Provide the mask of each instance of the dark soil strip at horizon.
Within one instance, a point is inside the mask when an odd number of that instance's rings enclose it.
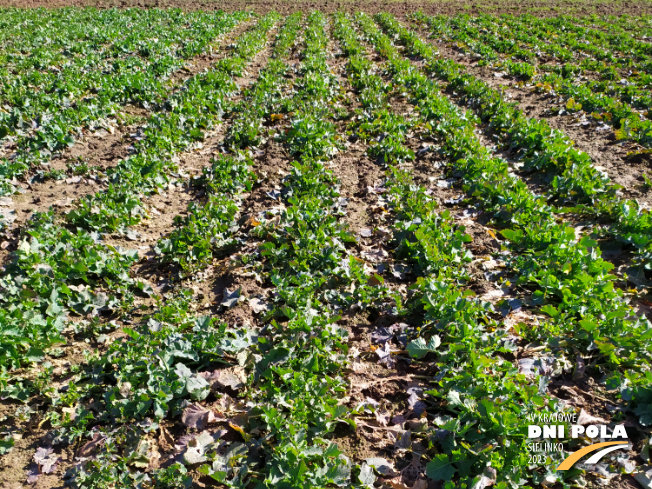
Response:
[[[54,8],[74,6],[78,7],[115,8],[179,8],[190,11],[195,10],[209,11],[222,9],[228,11],[251,10],[259,14],[267,13],[273,10],[285,15],[298,11],[320,10],[329,13],[338,11],[354,13],[360,11],[370,13],[388,12],[397,15],[403,15],[420,9],[430,15],[440,14],[453,15],[462,13],[472,15],[484,13],[509,14],[515,15],[525,13],[543,17],[573,14],[583,16],[594,15],[652,15],[652,3],[642,0],[608,2],[597,0],[578,2],[570,0],[548,0],[541,2],[534,0],[481,0],[472,4],[465,0],[450,0],[443,2],[412,0],[383,2],[376,0],[366,0],[362,2],[355,2],[348,0],[302,0],[295,2],[277,0],[273,2],[233,0],[217,2],[210,0],[0,0],[0,7],[35,8],[41,7]]]

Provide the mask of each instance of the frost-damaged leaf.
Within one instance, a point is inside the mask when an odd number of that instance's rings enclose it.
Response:
[[[408,389],[407,392],[410,395],[408,399],[408,406],[413,413],[419,416],[424,412],[426,408],[426,404],[420,400],[420,396],[422,393],[422,389],[413,387]]]
[[[244,387],[246,380],[246,375],[244,367],[233,367],[221,371],[219,376],[217,382],[224,387],[228,387],[234,390],[238,390]]]
[[[493,486],[496,482],[496,470],[492,467],[486,467],[481,476],[475,478],[471,489],[484,489],[488,487]]]
[[[27,473],[27,483],[30,484],[35,484],[37,481],[39,477],[40,473],[38,466],[34,464],[31,464],[29,469]]]
[[[524,358],[518,360],[518,368],[519,372],[529,377],[535,377],[541,375],[546,375],[551,373],[554,360],[546,358]]]
[[[141,238],[141,234],[131,229],[126,232],[126,238],[131,241],[136,241],[140,239]]]
[[[582,408],[578,417],[577,422],[578,425],[606,424],[608,424],[608,421],[602,418],[596,417],[589,414]]]
[[[373,458],[367,458],[365,461],[368,465],[372,467],[380,474],[384,476],[391,477],[398,475],[394,470],[392,463],[383,458],[371,457]]]
[[[375,349],[375,353],[378,355],[379,359],[378,363],[386,365],[388,368],[392,368],[395,364],[395,360],[391,354],[391,348],[389,343],[385,343],[384,347]]]
[[[426,473],[428,477],[436,481],[448,481],[452,479],[456,471],[446,454],[438,454],[426,465]]]
[[[210,386],[203,378],[194,376],[187,378],[186,384],[186,388],[191,399],[198,401],[204,400],[209,395],[210,391]]]
[[[394,336],[394,330],[391,326],[389,327],[380,327],[375,330],[371,333],[371,338],[373,343],[382,344],[392,340]]]
[[[160,467],[161,454],[158,447],[156,443],[148,443],[148,450],[146,454],[146,458],[147,458],[149,462],[147,466],[147,471],[152,472]]]
[[[404,431],[399,431],[395,436],[394,446],[398,449],[404,449],[406,450],[410,448],[412,444],[411,437],[411,431],[406,430]]]
[[[258,314],[264,311],[268,310],[268,308],[267,303],[259,298],[253,298],[249,300],[249,304],[252,310],[255,314]]]
[[[227,474],[233,470],[234,463],[231,460],[240,458],[246,455],[248,451],[247,446],[240,442],[234,442],[229,447],[225,454],[215,453],[215,457],[213,462],[212,467],[207,467],[207,472],[215,479],[219,481],[224,479]]]
[[[241,367],[234,367],[226,369],[219,369],[212,372],[202,372],[198,374],[209,382],[213,391],[216,391],[227,388],[237,391],[245,386],[246,376],[245,369]]]
[[[362,257],[368,261],[372,263],[379,263],[387,259],[389,255],[384,249],[374,249],[371,247],[363,247],[365,251],[361,252]]]
[[[427,344],[424,338],[418,338],[410,342],[407,347],[408,352],[412,357],[416,358],[420,358],[424,357],[427,353],[435,352],[440,345],[441,341],[440,336],[434,335]]]
[[[177,452],[181,452],[185,450],[189,443],[190,442],[195,438],[195,435],[191,434],[186,434],[177,439],[174,443],[174,450]]]
[[[625,473],[631,474],[635,471],[637,467],[636,462],[632,460],[625,457],[618,457],[617,460],[618,465],[620,465]],[[609,474],[608,466],[605,464],[597,464],[594,468],[594,472],[596,472],[602,476],[610,479]],[[600,469],[605,469],[601,471]]]
[[[373,472],[373,468],[365,462],[361,467],[359,478],[359,481],[365,486],[369,488],[373,488],[376,478]]]
[[[78,450],[77,454],[77,458],[86,458],[92,456],[96,451],[104,442],[106,438],[102,434],[98,433],[94,433],[92,440],[86,443]]]
[[[46,460],[53,451],[52,448],[49,448],[39,447],[36,451],[33,457],[34,461],[39,465],[43,464],[44,460]]]
[[[225,288],[223,292],[223,297],[221,305],[228,308],[233,307],[238,301],[240,297],[240,293],[241,291],[239,287],[237,290],[232,291],[227,288]]]
[[[152,463],[156,464],[157,460],[152,461],[150,458],[153,454],[151,450],[151,443],[145,440],[142,440],[138,442],[137,448],[129,455],[129,460],[128,464],[134,467],[141,468],[141,469],[148,468]],[[158,452],[156,452],[159,458]]]
[[[182,416],[182,422],[185,426],[199,430],[203,430],[208,424],[214,422],[215,417],[212,411],[198,404],[193,404],[184,410]]]
[[[257,343],[257,332],[252,329],[246,322],[241,329],[233,330],[229,330],[229,337],[227,337],[222,340],[220,345],[223,350],[234,354],[242,351]]]
[[[205,454],[208,448],[216,440],[208,432],[205,431],[187,441],[185,447],[186,449],[183,455],[184,462],[188,465],[195,465],[204,462],[208,459]]]
[[[407,276],[407,274],[411,272],[412,270],[410,266],[402,264],[394,264],[392,267],[392,275],[396,278],[400,280],[405,280]]]
[[[184,454],[183,458],[184,462],[188,465],[193,465],[201,463],[207,461],[207,458],[198,448],[194,447],[188,449]]]
[[[227,395],[222,395],[218,400],[216,404],[220,411],[224,413],[231,412],[247,412],[248,410],[246,404],[242,401],[237,401]]]
[[[53,450],[50,448],[39,447],[34,455],[33,460],[39,467],[40,472],[47,474],[52,473],[56,468],[56,464],[62,459],[53,454]]]

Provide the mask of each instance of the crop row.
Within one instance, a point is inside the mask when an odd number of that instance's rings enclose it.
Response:
[[[411,17],[419,22],[427,24],[433,37],[442,38],[455,44],[458,49],[471,52],[481,58],[481,64],[496,63],[518,79],[530,80],[538,71],[554,73],[568,79],[586,72],[600,80],[590,84],[601,92],[609,90],[619,97],[628,98],[641,98],[641,103],[646,100],[644,89],[650,85],[650,67],[643,63],[639,65],[628,63],[627,69],[629,73],[623,75],[615,66],[617,61],[603,57],[611,51],[596,40],[586,40],[581,44],[573,38],[574,44],[569,44],[560,38],[571,24],[569,19],[563,17],[555,19],[554,25],[546,25],[545,31],[530,33],[526,27],[531,18],[499,18],[491,16],[482,16],[475,18],[464,16],[450,18],[437,16],[429,17],[421,13],[416,13]],[[534,24],[543,22],[539,18]],[[546,39],[545,44],[540,41]]]
[[[449,89],[459,95],[462,102],[466,102],[494,132],[503,146],[514,152],[524,162],[526,170],[545,171],[555,176],[548,190],[548,200],[562,205],[562,212],[577,212],[605,217],[613,221],[611,232],[620,239],[633,245],[637,250],[639,262],[642,266],[649,268],[652,255],[650,233],[652,226],[652,215],[632,200],[623,201],[615,196],[616,187],[609,179],[594,168],[590,156],[574,148],[569,138],[559,131],[551,129],[545,120],[527,118],[518,108],[505,100],[500,92],[472,75],[466,73],[463,66],[451,60],[440,59],[433,48],[396,22],[386,18],[386,26],[406,44],[410,54],[422,57],[428,64],[428,71],[440,79],[449,83]]]
[[[496,59],[496,53],[509,54],[525,61],[531,61],[548,56],[560,62],[567,62],[587,57],[594,60],[607,62],[611,66],[618,66],[630,69],[638,67],[641,71],[650,71],[648,65],[652,51],[647,43],[635,40],[628,36],[610,36],[602,32],[575,26],[570,18],[562,16],[549,19],[543,19],[525,15],[521,16],[503,16],[499,17],[486,15],[471,18],[467,15],[453,17],[437,16],[429,19],[429,24],[434,28],[437,35],[446,37],[454,41],[460,41],[462,46],[467,45],[478,54],[487,57],[487,61]],[[417,17],[424,17],[420,12]]]
[[[162,255],[164,261],[178,264],[186,272],[191,272],[209,263],[213,257],[232,250],[236,242],[235,233],[238,229],[237,222],[239,194],[250,190],[257,179],[251,169],[253,161],[248,154],[262,143],[265,121],[269,120],[284,91],[288,89],[285,77],[289,68],[283,60],[288,56],[295,43],[301,17],[296,15],[287,18],[286,23],[277,37],[272,54],[273,58],[259,75],[254,85],[244,93],[242,99],[233,110],[235,115],[229,126],[223,146],[233,154],[217,158],[204,172],[203,176],[193,182],[193,186],[208,193],[207,201],[202,205],[192,202],[188,209],[188,217],[178,220],[177,228],[158,243],[157,252]]]
[[[648,385],[651,325],[645,319],[637,317],[620,291],[613,287],[613,277],[608,273],[612,265],[600,259],[596,243],[585,238],[577,242],[573,229],[557,222],[554,210],[527,189],[526,185],[509,173],[507,163],[494,157],[478,140],[474,133],[475,125],[473,118],[460,112],[454,104],[440,94],[437,86],[398,55],[389,38],[383,35],[365,18],[361,17],[363,30],[380,54],[388,58],[388,69],[394,80],[407,88],[424,122],[429,125],[445,156],[454,162],[455,172],[463,174],[464,188],[483,208],[495,215],[495,221],[517,255],[509,264],[511,270],[532,294],[527,302],[551,317],[535,330],[523,329],[517,331],[524,339],[547,345],[554,351],[567,350],[569,354],[576,348],[592,351],[590,363],[598,370],[610,372],[607,384],[610,389],[620,389],[624,398],[631,400],[632,390],[636,394],[631,406],[648,423]],[[466,340],[481,345],[488,335],[472,332],[481,324],[492,324],[487,305],[465,298],[465,293],[450,291],[446,281],[419,281],[427,319],[423,329],[433,336],[429,339],[433,349],[449,335],[448,320],[454,329],[449,342],[456,345]],[[451,383],[442,382],[431,394],[443,397],[449,401],[448,409],[459,415],[461,409],[471,425],[495,418],[479,406],[503,404],[504,400],[485,397],[494,390],[478,388],[476,402],[471,407],[454,402],[449,389],[464,383],[457,377],[451,377]],[[469,453],[454,445],[441,447],[450,452],[448,457],[438,457],[436,465],[430,465],[431,470],[438,469],[438,478],[450,477],[456,472],[463,476],[469,469],[465,462],[478,456],[479,443]],[[477,478],[488,465],[498,469],[498,477],[516,488],[529,469],[525,467],[516,468],[524,461],[510,460],[507,465],[518,472],[501,474],[502,464],[498,457],[512,453],[503,447],[490,453],[491,463],[485,458],[475,467]],[[507,371],[501,375],[514,380],[502,386],[534,396],[522,404],[533,409],[543,401],[509,363],[497,360]],[[479,364],[484,366],[490,382],[494,381],[492,373],[496,360],[479,360],[471,355],[462,371],[466,375],[473,369],[477,382]],[[509,333],[505,327],[489,326],[487,331],[495,331],[498,337],[487,351],[507,353],[505,341],[500,342],[500,335]],[[440,240],[421,232],[416,239],[427,250]],[[396,27],[388,15],[378,15],[378,21],[392,33]],[[446,373],[455,362],[442,352],[441,370]],[[478,351],[478,345],[468,348],[460,347],[461,353]],[[520,405],[513,412],[515,419],[524,414]],[[450,275],[454,281],[465,274],[456,272]],[[630,348],[638,350],[639,354],[629,355]],[[510,424],[503,418],[502,431]],[[438,260],[447,254],[434,252]],[[418,256],[421,261],[426,254],[422,251]],[[550,479],[553,474],[539,474]],[[466,308],[473,312],[465,317]],[[408,52],[413,48],[407,42]]]
[[[182,67],[185,61],[203,52],[220,36],[230,30],[244,18],[242,14],[229,15],[219,13],[204,22],[185,24],[180,22],[172,27],[164,23],[152,26],[146,18],[131,27],[133,35],[107,50],[108,57],[103,56],[101,51],[90,56],[82,56],[72,53],[68,61],[44,74],[37,70],[17,71],[17,75],[4,77],[2,93],[5,109],[0,114],[0,138],[15,133],[15,153],[2,159],[0,170],[2,193],[10,193],[13,188],[11,181],[40,164],[47,163],[53,154],[72,145],[80,131],[92,127],[105,118],[118,112],[123,104],[131,103],[147,107],[164,103],[170,90],[165,76]],[[194,40],[187,43],[188,35]],[[27,129],[16,132],[21,126]]]
[[[628,15],[618,16],[611,15],[605,16],[598,16],[592,15],[585,18],[572,19],[574,23],[585,27],[596,29],[607,30],[616,33],[625,33],[637,39],[642,40],[648,39],[652,34],[652,25],[649,15],[644,15],[633,17]]]
[[[212,365],[229,364],[231,358],[251,344],[251,332],[228,327],[216,318],[192,316],[189,309],[192,296],[181,290],[152,316],[124,339],[112,345],[107,353],[96,359],[95,363],[111,389],[102,394],[107,401],[107,413],[93,421],[103,441],[103,446],[94,461],[76,475],[75,484],[80,487],[104,487],[112,482],[121,481],[126,484],[136,484],[149,480],[164,487],[189,483],[184,465],[196,466],[208,460],[206,455],[216,441],[215,437],[204,435],[196,438],[195,449],[189,448],[174,464],[147,474],[129,469],[134,451],[122,436],[131,430],[141,433],[147,432],[146,419],[152,416],[163,427],[164,418],[177,415],[191,401],[202,401],[211,394],[210,384],[198,372]],[[224,145],[229,152],[217,157],[194,184],[202,187],[208,192],[203,205],[191,204],[189,215],[163,243],[173,243],[177,248],[162,248],[163,256],[186,257],[178,262],[185,268],[207,258],[200,253],[190,259],[187,248],[177,246],[182,239],[188,239],[202,251],[219,253],[224,241],[214,239],[218,226],[229,227],[231,237],[238,227],[233,221],[233,214],[221,214],[219,209],[232,209],[236,212],[240,201],[239,192],[253,185],[255,177],[250,168],[252,162],[246,154],[255,146],[237,148]],[[283,83],[278,71],[299,33],[300,13],[289,17],[277,36],[272,53],[273,58],[257,80],[245,93],[238,107],[255,107],[262,102],[260,97],[272,82]],[[220,457],[200,470],[219,481],[232,471],[226,459]],[[153,366],[140,361],[144,351],[164,360]],[[72,420],[64,420],[64,432],[73,433],[77,423]],[[242,456],[242,450],[235,444],[225,457]],[[195,234],[196,226],[210,229],[208,233]],[[230,124],[230,135],[234,132],[236,116]],[[98,395],[92,387],[84,396]],[[273,15],[263,20],[269,22],[277,18]],[[208,237],[209,242],[206,248],[202,241]],[[238,477],[247,477],[246,469]],[[256,37],[264,39],[259,30]],[[130,393],[125,396],[125,385]]]
[[[458,116],[450,123],[453,128],[463,120],[450,105],[446,106],[437,86],[403,60],[388,38],[380,33],[365,16],[359,16],[364,34],[388,62],[388,72],[398,87],[409,89],[420,115],[416,120],[406,120],[396,113],[388,117],[387,106],[361,128],[367,137],[373,138],[392,128],[393,143],[383,144],[379,154],[389,165],[387,184],[391,193],[396,222],[392,226],[396,258],[412,265],[418,276],[414,289],[417,293],[407,308],[424,311],[416,330],[419,337],[408,344],[408,351],[417,358],[436,353],[437,383],[425,393],[438,400],[433,407],[437,416],[434,428],[441,434],[437,443],[441,451],[428,463],[426,472],[430,478],[442,481],[460,480],[454,487],[471,487],[481,483],[483,476],[496,480],[496,487],[519,487],[522,480],[531,478],[536,483],[546,479],[550,483],[557,477],[551,473],[530,472],[524,447],[525,439],[520,436],[519,420],[545,407],[553,410],[556,401],[541,394],[537,382],[526,378],[508,359],[511,349],[509,328],[493,319],[494,306],[474,298],[468,287],[469,275],[467,268],[473,257],[466,247],[471,238],[458,226],[447,212],[439,212],[425,188],[415,186],[409,173],[399,169],[403,160],[415,158],[404,145],[406,133],[418,127],[427,129],[438,125],[432,132],[438,142],[443,137],[446,150],[463,145],[475,159],[483,156],[480,145],[472,146],[467,129],[464,142],[457,134],[447,134],[443,127],[451,116]],[[379,85],[378,76],[366,73],[352,66],[360,90]],[[461,398],[474,399],[470,402],[461,402]]]
[[[519,35],[510,30],[503,32],[506,28],[497,26],[495,18],[487,16],[474,20],[481,25],[476,27],[468,17],[460,17],[452,20],[415,14],[416,19],[429,25],[435,37],[445,36],[459,45],[470,44],[473,51],[480,55],[485,62],[498,60],[498,54],[505,54],[524,61],[516,62],[508,59],[501,62],[508,72],[518,78],[531,80],[534,76],[538,89],[559,94],[566,100],[566,108],[570,111],[584,110],[596,118],[614,126],[618,130],[616,134],[619,139],[629,139],[649,148],[652,144],[652,122],[644,119],[639,111],[644,110],[648,115],[652,106],[649,90],[652,80],[649,67],[645,64],[632,68],[636,74],[625,78],[614,68],[614,59],[581,58],[581,62],[573,61],[576,52],[584,52],[576,45],[562,45],[558,35],[551,36],[550,32]],[[533,62],[542,50],[566,63],[559,65]],[[579,82],[574,79],[585,70],[597,71],[602,80]],[[559,32],[568,30],[568,20],[558,19],[553,26],[547,25],[548,29],[557,28]],[[609,52],[607,47],[587,41],[592,48],[591,54]],[[521,30],[526,31],[526,21],[520,18],[518,24]],[[537,70],[552,72],[535,77]],[[546,38],[545,45],[539,41]],[[448,27],[449,21],[454,26]]]
[[[575,233],[563,223],[557,222],[555,209],[529,191],[523,182],[515,181],[513,176],[509,175],[507,162],[490,158],[486,175],[482,179],[468,180],[475,183],[469,191],[482,187],[479,194],[486,198],[485,205],[490,209],[498,205],[504,212],[496,214],[500,221],[506,221],[518,227],[502,234],[523,252],[538,253],[546,251],[550,253],[550,263],[565,264],[558,268],[559,280],[563,278],[572,279],[572,274],[579,274],[578,281],[586,278],[584,274],[590,272],[601,285],[597,289],[607,293],[615,303],[609,311],[595,312],[595,319],[606,316],[620,316],[624,322],[614,326],[614,330],[602,332],[603,338],[592,337],[589,342],[598,347],[606,338],[618,343],[617,333],[639,331],[631,336],[634,341],[640,341],[640,359],[645,363],[647,344],[647,321],[641,320],[633,313],[626,312],[616,313],[622,300],[622,292],[615,289],[612,276],[608,273],[614,266],[599,258],[599,249],[596,242],[586,238],[576,241]],[[447,80],[460,92],[467,91],[466,96],[472,99],[471,106],[481,118],[492,118],[492,124],[505,124],[500,120],[504,117],[515,125],[510,142],[513,146],[520,144],[525,151],[532,152],[531,138],[525,132],[533,121],[520,120],[499,102],[492,107],[491,102],[495,96],[488,87],[482,87],[482,83],[464,75],[451,75],[449,71]],[[423,53],[429,47],[419,41],[389,16],[381,14],[378,18],[382,26],[392,33],[398,33],[410,53],[417,49]],[[532,296],[536,300],[544,300],[547,293],[551,293],[564,300],[564,285],[555,292],[556,287],[534,278],[538,275],[530,270],[526,279],[548,287]],[[497,177],[490,172],[491,167],[495,167],[499,175],[506,180],[506,188],[511,189],[509,199],[504,195],[491,196],[495,192],[505,192],[498,184]],[[606,344],[602,353],[608,356],[607,362],[615,366],[625,362],[622,358],[614,356],[612,348]],[[583,287],[569,287],[580,294],[590,296],[592,288],[586,281]],[[537,256],[538,265],[543,266],[542,272],[548,271],[543,256]],[[569,253],[575,253],[576,264],[561,257]],[[528,263],[527,259],[518,265],[526,272],[534,263]],[[536,157],[554,159],[541,151],[546,146],[538,148]],[[428,69],[435,69],[437,61],[432,53],[426,58],[433,63]],[[476,151],[489,154],[475,138]],[[576,327],[598,332],[588,322],[585,329],[581,323]],[[582,309],[583,321],[589,317],[590,309]],[[472,132],[474,124],[466,122],[467,133]],[[578,173],[576,164],[575,172],[566,177],[570,180]],[[485,178],[493,183],[487,186],[482,183]],[[601,309],[604,305],[599,302],[594,305]],[[643,213],[640,218],[650,217],[648,213]],[[603,319],[600,326],[609,327]],[[555,311],[550,310],[552,316],[556,318]],[[522,260],[526,253],[515,259]],[[624,345],[621,354],[628,348]],[[593,201],[597,208],[601,204]],[[508,132],[503,129],[498,134]],[[562,187],[553,183],[553,187]],[[566,247],[559,246],[567,242]],[[523,212],[523,217],[516,217]]]
[[[23,233],[15,258],[7,267],[2,279],[2,332],[0,365],[6,380],[7,368],[41,359],[45,347],[62,340],[61,333],[69,314],[74,311],[85,314],[96,313],[100,310],[115,310],[133,300],[133,292],[145,292],[143,283],[129,277],[129,268],[138,259],[135,253],[126,253],[104,243],[94,229],[123,229],[141,220],[145,211],[138,196],[155,191],[168,181],[168,172],[174,168],[173,156],[204,136],[203,131],[209,128],[232,107],[231,99],[238,89],[232,78],[243,72],[247,63],[265,44],[265,35],[276,19],[273,15],[262,19],[256,28],[243,34],[236,44],[233,56],[222,59],[211,71],[191,78],[183,90],[174,95],[170,102],[172,110],[151,115],[144,139],[140,142],[135,155],[121,162],[110,173],[111,182],[107,190],[81,200],[59,225],[53,212],[36,216]],[[75,232],[67,230],[65,221],[78,225]]]
[[[130,338],[115,345],[102,361],[108,374],[119,361],[117,384],[111,397],[120,410],[110,414],[120,423],[129,421],[131,427],[151,413],[159,420],[182,409],[209,412],[199,405],[191,406],[184,399],[202,401],[210,395],[210,387],[204,376],[195,373],[219,362],[220,354],[231,359],[238,352],[241,364],[254,366],[247,394],[256,406],[238,419],[229,420],[229,426],[240,434],[244,443],[220,439],[225,433],[193,435],[195,442],[184,449],[181,463],[153,476],[157,482],[174,469],[182,475],[184,465],[198,466],[201,474],[234,487],[245,487],[255,481],[262,487],[322,487],[335,483],[341,486],[349,477],[349,464],[333,444],[321,439],[332,430],[342,412],[335,403],[344,381],[334,375],[341,367],[342,335],[325,312],[328,302],[321,305],[320,292],[334,268],[339,267],[343,248],[339,240],[343,235],[331,206],[337,199],[332,177],[321,162],[336,149],[335,133],[322,116],[329,116],[329,104],[338,93],[326,62],[326,19],[321,13],[310,14],[304,33],[305,45],[295,91],[288,102],[296,109],[291,129],[281,140],[297,158],[285,184],[288,206],[278,220],[263,220],[252,233],[259,238],[265,272],[276,287],[277,301],[270,313],[270,321],[261,332],[227,327],[207,318],[185,321],[172,311],[184,311],[182,292],[173,309],[166,307],[146,324],[142,332],[130,331]],[[266,114],[265,104],[279,104],[286,94],[277,89],[271,91],[271,100],[263,96],[271,80],[282,85],[282,58],[299,30],[299,14],[289,18],[277,39],[275,57],[245,98],[252,115]],[[108,451],[77,478],[79,485],[122,477],[138,480],[128,469],[129,457],[120,456],[117,463],[103,465],[113,453]],[[236,117],[227,132],[224,144],[233,152],[217,159],[210,172],[231,162],[230,175],[247,180],[248,168],[237,163],[242,151],[252,149],[258,144],[254,138],[250,145],[234,135],[241,126]],[[170,358],[166,365],[138,365],[137,376],[128,368],[144,350],[156,350],[158,358]],[[117,440],[126,427],[102,434],[108,440]],[[133,392],[122,401],[120,392],[127,379]],[[152,320],[159,324],[154,339],[150,337]],[[189,358],[177,348],[188,337],[184,352],[193,352]],[[230,178],[214,180],[215,185],[229,184]],[[168,385],[179,385],[181,389],[168,391]],[[330,131],[313,131],[315,124]],[[325,260],[323,248],[330,251]]]

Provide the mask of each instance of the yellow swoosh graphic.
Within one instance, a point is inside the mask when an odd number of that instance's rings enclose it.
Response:
[[[571,468],[577,461],[585,455],[592,452],[604,447],[613,445],[618,444],[624,444],[624,441],[614,441],[610,442],[604,442],[591,445],[583,448],[575,452],[570,455],[558,466],[556,470],[567,470]]]

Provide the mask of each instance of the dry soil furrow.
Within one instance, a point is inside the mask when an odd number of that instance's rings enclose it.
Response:
[[[142,126],[131,125],[126,127],[118,127],[111,132],[101,129],[66,152],[66,156],[53,161],[50,168],[65,171],[68,165],[82,165],[88,168],[83,170],[60,179],[26,182],[20,184],[21,192],[8,198],[8,211],[12,213],[14,227],[19,230],[34,212],[44,212],[53,207],[58,210],[65,210],[71,207],[74,202],[85,196],[96,192],[105,186],[104,170],[113,167],[132,153],[134,142],[140,137]]]
[[[409,389],[420,388],[420,384],[412,379],[409,365],[401,361],[394,364],[381,364],[374,351],[378,345],[373,341],[373,334],[380,328],[396,323],[397,319],[391,316],[387,307],[380,311],[360,311],[356,307],[343,312],[339,324],[348,330],[349,355],[347,369],[348,388],[347,405],[351,410],[364,403],[372,403],[377,413],[368,420],[356,416],[357,429],[340,427],[332,436],[340,449],[356,463],[362,463],[369,457],[395,458],[394,443],[400,430],[400,426],[391,426],[391,421],[408,410]],[[384,162],[374,160],[367,155],[368,144],[354,137],[345,142],[345,148],[327,164],[337,178],[341,197],[346,199],[346,212],[342,219],[357,239],[355,247],[350,249],[350,254],[363,263],[371,277],[375,273],[385,276],[392,266],[392,261],[385,245],[389,235],[383,190],[386,179]],[[331,32],[329,51],[333,56],[327,62],[346,93],[345,103],[350,114],[362,108],[358,96],[346,77],[345,68],[347,58],[343,56]],[[336,121],[337,133],[346,134],[349,120]],[[406,287],[385,278],[388,288],[397,289]]]
[[[334,433],[334,440],[342,450],[358,464],[370,457],[381,457],[389,459],[399,472],[386,476],[385,481],[410,487],[418,481],[425,482],[424,474],[425,466],[419,456],[405,456],[401,446],[407,442],[415,454],[427,448],[419,439],[409,441],[409,431],[418,425],[419,398],[427,387],[423,380],[425,371],[411,362],[403,355],[386,354],[387,349],[397,352],[404,350],[405,344],[387,338],[387,331],[400,331],[397,336],[404,336],[409,325],[393,314],[390,303],[364,311],[354,308],[343,312],[340,322],[349,332],[349,362],[347,370],[349,385],[347,404],[352,410],[366,404],[374,406],[374,414],[370,416],[355,416],[357,429],[341,428]],[[393,291],[406,298],[408,285],[414,281],[406,266],[395,259],[389,242],[394,215],[388,211],[386,164],[380,160],[373,160],[367,154],[369,144],[354,138],[346,142],[346,149],[330,162],[330,167],[339,179],[341,196],[348,200],[344,219],[359,241],[350,253],[363,263],[371,277],[375,272],[382,276],[388,291],[387,298]],[[403,164],[402,168],[411,172],[417,183],[433,184],[437,177],[437,167],[430,167],[427,155],[419,158],[416,162]],[[331,64],[350,101],[347,109],[351,112],[362,108],[358,97],[345,75],[343,62],[338,58]],[[391,111],[409,117],[412,109],[404,99],[395,97],[391,102]],[[407,144],[416,152],[424,142],[416,135],[411,135]],[[346,124],[340,124],[337,132],[346,133]]]
[[[227,257],[215,261],[203,270],[183,282],[182,286],[189,286],[196,294],[200,307],[217,316],[231,326],[241,326],[245,324],[253,326],[260,326],[257,315],[266,309],[266,304],[273,294],[273,289],[257,273],[254,269],[242,263],[241,257],[248,256],[248,263],[260,261],[259,241],[251,236],[249,232],[259,220],[281,210],[284,206],[277,194],[282,187],[282,180],[290,171],[290,157],[280,144],[270,139],[255,154],[253,167],[261,178],[249,195],[245,195],[240,207],[240,228],[236,235],[241,241],[241,245]],[[239,301],[231,307],[222,306],[222,302],[234,291],[239,291]]]
[[[217,38],[210,44],[205,52],[194,57],[189,60],[184,67],[176,71],[170,75],[169,81],[172,86],[179,86],[193,76],[203,71],[212,67],[216,61],[225,57],[229,47],[233,42],[237,38],[254,25],[254,19],[238,23],[232,30]]]
[[[367,154],[368,145],[354,136],[344,142],[345,149],[331,160],[328,165],[340,182],[340,195],[347,200],[345,221],[352,232],[359,237],[378,223],[373,208],[376,203],[372,195],[373,189],[380,185],[384,179],[384,172],[381,165],[370,158]],[[351,114],[363,109],[355,92],[348,81],[345,69],[347,58],[332,42],[330,52],[335,54],[330,61],[330,65],[340,84],[346,91],[346,110]],[[339,134],[346,134],[349,119],[336,121],[337,130]]]
[[[248,195],[244,195],[240,207],[239,229],[235,236],[241,240],[241,246],[227,257],[217,261],[182,282],[182,286],[188,286],[195,292],[199,307],[219,316],[230,325],[241,325],[246,324],[258,326],[257,315],[265,309],[265,305],[273,292],[251,268],[242,264],[240,258],[245,255],[253,258],[249,263],[256,263],[260,258],[257,239],[252,237],[249,233],[258,223],[284,208],[280,198],[283,180],[290,172],[292,159],[286,148],[273,137],[273,133],[280,133],[289,128],[289,117],[268,122],[266,141],[252,152],[253,163],[252,168],[259,179]],[[297,41],[286,63],[290,68],[286,77],[286,89],[290,98],[299,67],[301,42]],[[221,305],[227,294],[239,290],[240,298],[236,304],[227,308]]]

